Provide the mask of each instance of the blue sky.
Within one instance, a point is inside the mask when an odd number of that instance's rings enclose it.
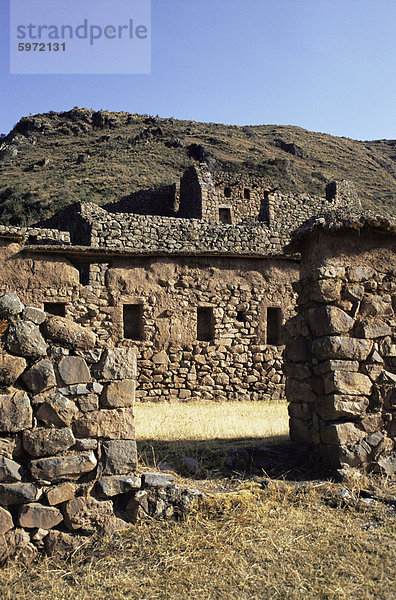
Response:
[[[186,119],[235,124],[293,124],[312,130],[359,139],[396,138],[396,0],[152,0],[152,67],[150,75],[9,75],[9,0],[0,0],[0,132],[8,132],[22,116],[52,110],[66,110],[74,106],[149,114]]]

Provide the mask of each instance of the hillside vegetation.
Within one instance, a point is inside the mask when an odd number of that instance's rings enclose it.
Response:
[[[50,215],[58,209],[78,200],[95,202],[101,204],[117,200],[135,191],[175,182],[187,166],[203,160],[213,169],[227,169],[258,174],[285,192],[305,192],[323,196],[326,182],[336,179],[348,178],[354,182],[366,207],[389,211],[394,211],[396,192],[396,140],[360,141],[312,132],[293,126],[262,125],[256,126],[238,126],[195,122],[141,115],[74,108],[66,112],[35,115],[22,118],[7,136],[0,141],[0,222],[6,224],[28,224]]]

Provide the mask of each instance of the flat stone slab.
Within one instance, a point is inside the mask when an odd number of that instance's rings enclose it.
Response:
[[[22,506],[19,512],[19,526],[25,528],[39,528],[47,530],[51,529],[63,521],[63,516],[60,510],[54,507],[46,506],[37,503],[33,503]]]
[[[87,365],[84,359],[79,357],[71,356],[67,356],[62,358],[58,365],[59,373],[64,383],[68,385],[83,383],[88,383],[91,379],[89,370]]]
[[[32,457],[41,457],[52,456],[60,452],[64,452],[75,444],[75,438],[70,428],[53,429],[41,428],[25,431],[23,435],[23,447]]]
[[[141,478],[137,476],[116,476],[112,477],[103,477],[96,482],[96,492],[99,497],[111,497],[133,491],[139,490],[141,486]]]
[[[14,482],[21,481],[22,477],[22,467],[16,462],[8,458],[4,457],[0,457],[0,482]]]
[[[135,436],[134,419],[132,409],[128,408],[123,408],[119,409],[104,409],[87,413],[75,420],[73,426],[76,437],[101,438],[113,440],[133,440]]]
[[[147,472],[142,474],[142,483],[143,487],[152,487],[154,488],[165,487],[174,483],[174,477],[172,474],[152,472]]]
[[[0,395],[0,432],[11,433],[16,433],[32,427],[33,423],[33,413],[31,404],[27,393],[21,390],[15,390],[11,388],[11,393],[4,395]]]
[[[36,487],[36,485],[32,483],[0,483],[0,504],[5,506],[29,503],[37,500],[41,497],[42,493],[40,489]]]
[[[26,368],[27,364],[26,360],[22,357],[13,356],[9,354],[2,348],[0,351],[0,385],[4,386],[8,386],[13,385]]]
[[[97,460],[93,452],[85,452],[74,455],[59,457],[44,458],[32,461],[30,469],[33,477],[39,479],[50,481],[55,481],[64,478],[77,477],[82,474],[92,471],[97,466]]]

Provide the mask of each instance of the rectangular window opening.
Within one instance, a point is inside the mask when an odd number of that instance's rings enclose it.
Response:
[[[200,341],[210,341],[214,339],[214,321],[213,308],[209,307],[197,307],[197,339]]]
[[[88,263],[74,263],[74,267],[78,270],[79,274],[79,283],[82,285],[89,285],[90,281],[90,264]]]
[[[246,188],[244,190],[244,199],[250,199],[250,189]]]
[[[282,316],[282,312],[281,308],[277,307],[267,307],[267,344],[272,345],[281,345],[281,334]]]
[[[144,340],[143,313],[143,304],[123,304],[123,335],[125,339],[140,340]]]
[[[220,223],[225,224],[231,224],[232,222],[231,213],[231,209],[227,207],[220,207],[219,210],[219,219]]]
[[[65,317],[66,307],[66,303],[47,302],[49,303],[44,303],[44,311],[52,315],[57,316]]]
[[[238,310],[236,316],[236,320],[240,322],[245,322],[246,320],[246,311],[242,310]]]

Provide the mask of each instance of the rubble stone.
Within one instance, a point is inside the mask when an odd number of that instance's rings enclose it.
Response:
[[[105,386],[101,396],[101,405],[106,408],[133,407],[135,399],[136,384],[135,380],[129,379],[124,380],[116,381],[108,384]]]
[[[90,380],[90,373],[87,365],[84,359],[79,357],[67,356],[62,358],[58,365],[59,373],[64,383],[67,385],[82,383],[88,383]]]
[[[47,506],[37,503],[30,503],[22,506],[19,512],[19,517],[18,521],[20,527],[29,528],[51,529],[63,521],[63,516],[60,510],[54,507]]]
[[[45,357],[47,352],[47,345],[42,336],[39,327],[33,323],[28,321],[18,321],[10,324],[6,338],[6,348],[12,353],[21,356],[33,359]]]
[[[23,431],[23,430],[31,428],[33,424],[33,413],[30,401],[28,395],[23,391],[10,388],[10,394],[0,395],[0,432],[10,433]]]
[[[0,386],[9,386],[13,385],[26,368],[27,364],[26,360],[21,357],[12,356],[6,352],[2,349],[0,349]]]
[[[102,447],[104,468],[103,473],[106,475],[115,475],[128,474],[135,471],[137,466],[137,448],[135,440],[127,440],[118,439],[102,443]]]
[[[34,365],[24,373],[22,378],[24,383],[29,390],[35,394],[46,390],[55,386],[56,384],[55,372],[51,361],[47,359],[43,359]]]
[[[34,478],[47,481],[53,481],[78,476],[91,471],[97,466],[97,460],[93,452],[82,452],[77,454],[68,456],[44,458],[31,461],[31,473]]]
[[[25,431],[23,435],[23,445],[26,451],[33,457],[44,457],[54,455],[67,450],[75,444],[75,439],[71,429],[69,428],[53,429],[39,428],[37,429]]]

